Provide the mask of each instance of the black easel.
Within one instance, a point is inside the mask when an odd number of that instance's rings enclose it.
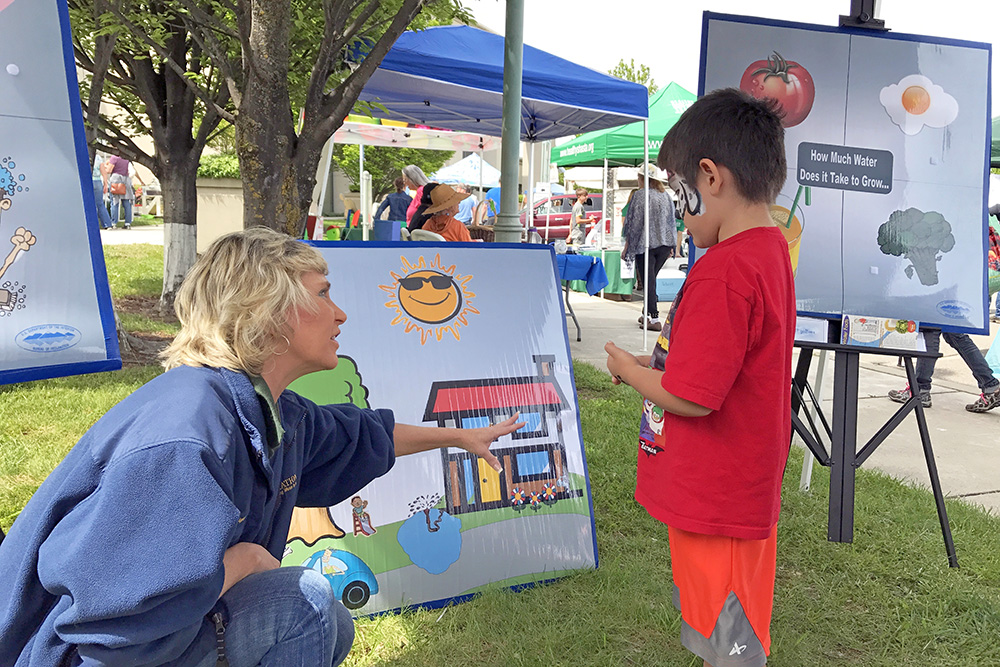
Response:
[[[913,358],[936,358],[942,355],[935,353],[842,345],[833,343],[797,342],[800,353],[793,378],[792,399],[792,426],[820,464],[831,468],[828,526],[828,540],[836,542],[852,542],[854,525],[854,496],[856,471],[911,411],[915,411],[920,436],[950,567],[959,567],[923,407],[919,399],[919,392],[915,392],[858,452],[857,447],[858,384],[861,353],[902,357],[910,387],[917,387]],[[835,352],[832,426],[828,423],[808,382],[808,373],[814,349]],[[819,418],[831,442],[831,452],[827,453],[820,440],[817,424],[806,410],[807,427],[799,415],[807,394],[815,407]]]

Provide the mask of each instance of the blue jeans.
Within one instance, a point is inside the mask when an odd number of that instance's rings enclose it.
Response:
[[[347,656],[354,640],[354,624],[349,611],[336,599],[330,583],[317,571],[300,567],[282,567],[252,575],[234,585],[220,600],[213,611],[221,611],[225,622],[225,647],[230,667],[249,667],[259,665],[266,667],[330,667],[340,664]],[[195,641],[179,664],[215,667],[217,658],[215,626],[206,619]]]
[[[982,393],[990,393],[1000,387],[1000,382],[993,376],[991,368],[978,348],[968,335],[930,330],[923,332],[927,351],[937,353],[940,345],[940,338],[943,334],[945,341],[957,351],[972,372]],[[930,391],[932,378],[937,358],[917,358],[915,370],[919,391]]]
[[[112,226],[110,215],[103,199],[103,180],[100,178],[93,178],[94,195],[96,203],[100,227],[105,229]]]
[[[111,195],[111,207],[110,214],[112,222],[112,226],[117,226],[119,219],[119,201],[124,211],[125,222],[125,226],[131,226],[133,219],[133,199],[125,195]]]

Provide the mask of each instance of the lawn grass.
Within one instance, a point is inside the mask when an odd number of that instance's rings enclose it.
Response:
[[[103,247],[110,288],[113,297],[118,298],[132,296],[158,296],[162,290],[163,262],[163,246],[148,244],[124,244],[122,245],[107,245]]]
[[[793,447],[786,480],[780,528],[771,667],[862,667],[1000,665],[1000,520],[957,500],[947,503],[962,569],[949,569],[930,492],[864,469],[858,473],[854,544],[832,544],[826,540],[828,471],[816,466],[811,494],[797,489],[803,452]],[[491,590],[466,603],[442,610],[416,611],[359,620],[354,648],[346,664],[353,666],[386,665],[393,667],[454,665],[519,666],[552,665],[656,665],[698,667],[702,664],[683,650],[678,640],[680,617],[671,604],[670,562],[665,527],[649,517],[633,499],[639,402],[632,388],[611,385],[607,375],[586,364],[574,365],[594,504],[600,568],[517,593]],[[0,414],[13,416],[0,422],[0,523],[5,529],[38,484],[88,426],[119,399],[160,371],[153,366],[110,373],[0,387]]]
[[[166,319],[160,317],[153,307],[161,294],[163,267],[163,246],[148,244],[104,245],[104,253],[110,288],[122,328],[129,333],[162,336],[175,336],[179,331],[179,323],[172,318]]]

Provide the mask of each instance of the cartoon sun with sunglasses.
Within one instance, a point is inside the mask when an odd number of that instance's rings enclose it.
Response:
[[[476,295],[467,289],[472,276],[455,275],[455,266],[445,267],[441,265],[440,255],[436,255],[430,264],[422,257],[413,265],[405,258],[401,258],[403,269],[399,274],[392,272],[393,284],[378,286],[391,297],[384,305],[396,314],[390,325],[403,324],[406,332],[417,331],[421,334],[421,344],[426,343],[432,331],[439,342],[447,331],[460,341],[459,327],[468,325],[467,314],[480,313],[469,303]]]

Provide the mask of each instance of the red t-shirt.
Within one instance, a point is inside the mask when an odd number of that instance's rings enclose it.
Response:
[[[668,392],[713,410],[707,417],[691,418],[665,413],[655,447],[640,447],[635,497],[655,519],[686,531],[748,539],[765,539],[778,518],[782,477],[790,445],[790,406],[791,360],[795,322],[794,286],[787,242],[777,228],[751,228],[712,247],[691,268],[670,325],[669,344],[661,383]]]

